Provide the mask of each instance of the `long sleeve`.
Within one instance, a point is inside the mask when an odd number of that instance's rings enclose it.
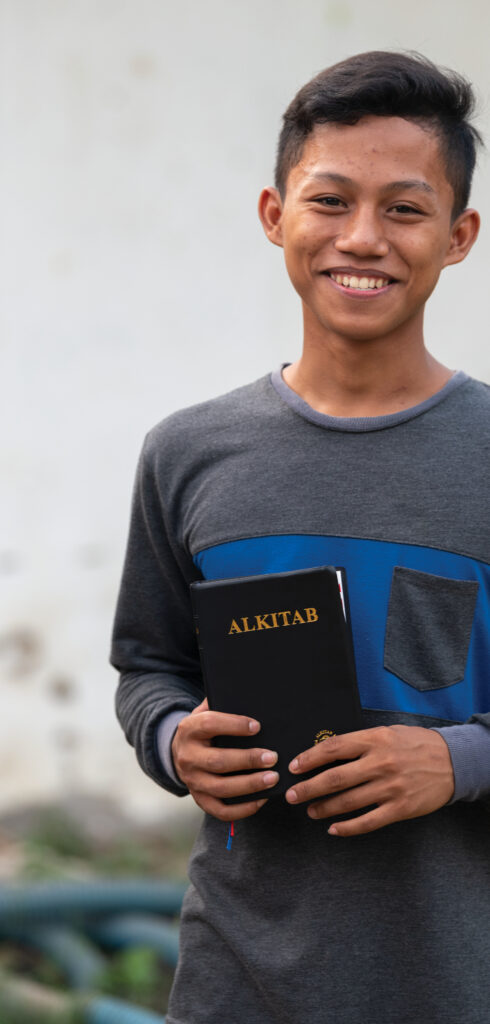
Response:
[[[479,799],[489,800],[490,796],[490,713],[474,715],[470,722],[436,729],[443,737],[449,748],[455,779],[455,790],[451,803],[459,800],[472,801]]]
[[[121,673],[116,696],[117,714],[128,741],[135,749],[138,760],[144,771],[158,783],[178,795],[184,795],[187,790],[166,772],[158,753],[157,738],[158,723],[170,712],[179,709],[189,712],[203,699],[202,683],[189,594],[189,582],[200,577],[191,558],[172,534],[169,525],[170,519],[156,477],[156,453],[147,439],[139,462],[134,490],[128,544],[116,612],[110,661]]]

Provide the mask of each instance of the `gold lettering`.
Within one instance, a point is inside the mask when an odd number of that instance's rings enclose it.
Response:
[[[240,626],[237,619],[232,619],[228,635],[251,632],[293,625],[311,623],[319,620],[319,616],[315,607],[304,608],[301,612],[297,609],[293,611],[287,610],[257,614],[253,615],[254,625],[251,624],[251,616],[240,617],[242,625]]]
[[[328,738],[337,735],[333,731],[325,729],[321,729],[316,735],[314,740],[314,744],[318,744]]]
[[[271,613],[266,613],[261,615],[255,615],[255,618],[258,630],[264,629],[268,629],[272,628],[271,624],[266,621],[267,616]]]
[[[255,631],[257,627],[255,625],[251,627],[249,625],[248,621],[248,617],[242,617],[241,622],[242,620],[243,626],[243,632]]]
[[[304,610],[307,617],[307,622],[313,622],[318,621],[318,614],[316,608],[305,608]]]

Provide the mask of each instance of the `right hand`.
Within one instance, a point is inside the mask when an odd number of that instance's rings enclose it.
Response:
[[[215,747],[211,741],[218,735],[235,736],[248,736],[259,731],[260,723],[245,716],[233,715],[209,710],[207,698],[193,712],[180,721],[172,742],[172,756],[177,774],[186,785],[198,806],[208,813],[222,821],[233,821],[253,815],[266,803],[266,799],[254,800],[253,793],[272,787],[278,782],[278,772],[269,770],[277,761],[277,753],[261,748],[242,749]],[[237,804],[225,804],[222,798],[231,798],[249,793],[252,800]],[[251,772],[245,775],[228,774],[243,771]]]

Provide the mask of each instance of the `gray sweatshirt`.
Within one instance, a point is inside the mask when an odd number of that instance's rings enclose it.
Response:
[[[311,822],[303,809],[272,800],[254,817],[238,822],[232,850],[226,850],[226,825],[206,816],[190,864],[191,882],[183,913],[181,957],[167,1019],[170,1024],[215,1024],[239,1017],[248,1023],[388,1024],[420,1021],[429,1024],[482,1024],[488,1020],[490,988],[488,923],[490,919],[488,798],[490,794],[489,568],[490,530],[487,513],[489,497],[490,399],[488,387],[457,373],[442,391],[417,407],[390,416],[345,420],[316,413],[288,388],[279,372],[224,397],[175,414],[147,435],[137,477],[129,542],[114,631],[113,663],[121,670],[117,713],[144,769],[160,784],[181,795],[186,790],[159,755],[158,741],[172,712],[189,712],[203,697],[188,589],[189,581],[333,564],[346,566],[357,669],[366,726],[399,722],[439,728],[450,748],[457,783],[454,801],[436,813],[347,841],[328,836],[328,822]]]

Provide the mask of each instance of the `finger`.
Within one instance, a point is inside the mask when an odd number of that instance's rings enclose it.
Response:
[[[203,698],[205,699],[196,707],[195,707],[191,713],[191,715],[195,715],[203,712],[209,710],[209,707],[207,698]]]
[[[374,730],[363,730],[356,732],[328,737],[307,750],[301,753],[290,762],[289,769],[293,774],[307,771],[325,764],[339,760],[350,761],[359,757],[372,748]]]
[[[328,832],[331,836],[348,837],[365,834],[379,829],[398,820],[397,815],[391,811],[390,805],[385,804],[354,819],[342,822],[335,822],[329,827]]]
[[[204,710],[192,720],[192,715],[183,721],[195,737],[203,739],[210,739],[218,735],[233,736],[242,736],[251,735],[260,731],[260,723],[255,720],[245,716],[228,714],[208,710]]]
[[[267,803],[267,799],[263,798],[259,800],[231,805],[224,804],[222,801],[213,797],[208,794],[197,791],[192,794],[195,801],[202,810],[216,818],[224,822],[237,821],[255,814],[259,810]]]
[[[382,802],[382,795],[380,791],[380,787],[375,784],[366,784],[328,798],[324,800],[319,800],[309,806],[307,812],[310,817],[316,819],[331,818],[337,815],[345,815]]]
[[[257,771],[266,768],[270,768],[277,763],[278,757],[277,752],[262,748],[225,748],[210,746],[200,748],[201,760],[199,767],[210,773],[217,774]]]
[[[209,741],[200,741],[191,736],[180,745],[178,750],[174,752],[174,761],[180,778],[191,788],[199,772],[202,779],[205,773],[218,778],[224,775],[235,775],[239,773],[257,772],[272,767],[276,764],[278,757],[277,753],[263,748],[224,748],[212,746]]]
[[[210,774],[196,771],[193,775],[191,782],[191,788],[208,794],[216,799],[230,799],[272,788],[279,780],[279,774],[275,771],[257,772],[247,775],[236,775],[226,776]]]
[[[310,779],[296,782],[286,793],[286,800],[290,803],[301,803],[317,799],[333,793],[338,793],[368,783],[370,779],[370,762],[366,758],[343,764],[319,773]]]

